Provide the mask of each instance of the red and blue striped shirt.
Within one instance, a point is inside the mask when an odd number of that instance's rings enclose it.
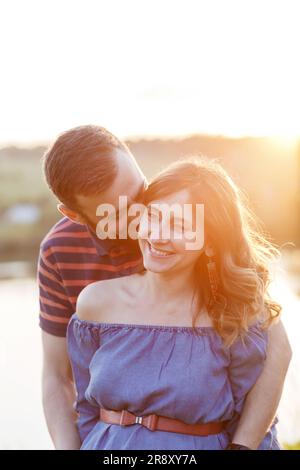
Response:
[[[53,227],[41,243],[38,266],[38,274],[40,305],[40,327],[45,331],[53,335],[62,337],[66,336],[67,325],[71,316],[75,312],[77,298],[82,289],[87,285],[97,281],[129,275],[143,270],[142,256],[137,242],[128,247],[122,240],[101,240],[85,225],[77,224],[64,217]]]

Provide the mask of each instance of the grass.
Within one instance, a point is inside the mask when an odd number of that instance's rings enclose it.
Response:
[[[284,450],[300,450],[300,441],[298,442],[297,442],[293,444],[288,444],[284,443],[283,446]]]

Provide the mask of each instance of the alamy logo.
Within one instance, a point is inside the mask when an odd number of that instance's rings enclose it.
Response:
[[[119,196],[118,208],[111,204],[101,204],[97,207],[96,216],[100,218],[97,224],[96,232],[99,239],[125,239],[130,238],[135,240],[139,238],[147,238],[151,232],[151,238],[159,240],[184,240],[186,250],[199,250],[203,248],[204,244],[204,204],[178,204],[152,203],[147,206],[137,203],[132,204],[128,206],[127,196]]]

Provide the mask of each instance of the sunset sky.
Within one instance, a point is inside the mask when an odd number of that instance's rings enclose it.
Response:
[[[236,1],[166,0],[7,0],[0,3],[0,46],[1,50],[0,99],[0,145],[11,143],[31,143],[49,141],[62,131],[79,124],[97,123],[106,127],[121,137],[184,135],[199,132],[234,136],[249,135],[300,136],[300,48],[299,1],[253,0]]]

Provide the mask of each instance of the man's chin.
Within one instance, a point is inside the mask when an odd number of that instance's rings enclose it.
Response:
[[[133,239],[129,237],[125,239],[124,238],[120,238],[117,234],[116,240],[118,244],[119,243],[123,245],[123,246],[134,247],[138,244],[138,240],[137,239]]]

